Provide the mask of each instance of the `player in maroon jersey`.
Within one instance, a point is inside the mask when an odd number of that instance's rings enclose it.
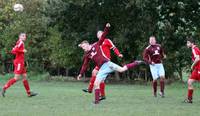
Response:
[[[165,72],[162,62],[163,58],[166,58],[166,54],[165,56],[163,49],[160,44],[157,44],[156,42],[156,38],[153,36],[152,35],[149,39],[149,44],[151,44],[147,47],[146,48],[143,53],[143,59],[150,65],[150,69],[153,79],[153,92],[155,97],[157,97],[157,79],[161,78],[160,79],[160,96],[163,97],[164,97],[164,90],[165,82],[164,84],[165,78]]]
[[[194,88],[192,84],[195,82],[199,82],[200,80],[200,52],[199,48],[195,45],[195,42],[193,38],[188,38],[187,41],[187,47],[192,49],[192,57],[193,65],[192,63],[191,68],[192,72],[188,80],[188,91],[187,98],[183,101],[186,103],[192,103],[192,100]]]
[[[104,57],[108,58],[106,59],[111,59],[110,50],[112,49],[117,56],[121,58],[123,57],[123,56],[115,46],[112,42],[111,40],[106,38],[102,44],[100,48],[102,49]],[[90,78],[90,82],[88,87],[87,89],[83,89],[84,92],[92,93],[93,87],[94,87],[94,83],[96,78],[96,76],[99,70],[99,67],[97,66],[93,69],[92,73],[92,77]],[[105,94],[105,85],[104,80],[102,83],[101,81],[100,88],[100,100],[102,100],[106,99]],[[97,34],[97,38],[100,39],[103,33],[103,31],[98,31]]]
[[[28,97],[36,96],[37,94],[38,93],[34,93],[30,91],[29,83],[28,83],[26,71],[24,60],[24,54],[28,51],[25,49],[24,42],[26,39],[26,34],[24,33],[20,33],[19,35],[19,39],[16,43],[15,47],[12,50],[12,54],[16,55],[15,56],[14,63],[14,74],[15,74],[14,78],[11,78],[4,86],[1,93],[3,97],[5,97],[5,93],[7,89],[20,79],[21,74],[23,77],[23,83]]]
[[[105,39],[106,34],[107,35],[110,25],[111,24],[107,23],[103,33],[101,37],[98,42],[92,43],[94,44],[89,44],[88,41],[84,41],[79,44],[79,45],[85,52],[83,64],[80,72],[76,79],[80,80],[80,79],[87,68],[87,65],[91,59],[95,64],[97,66],[100,68],[95,80],[94,84],[95,98],[95,102],[93,103],[97,104],[99,103],[100,91],[100,83],[104,81],[109,73],[116,71],[121,72],[123,72],[140,64],[143,61],[135,61],[122,67],[112,62],[108,59],[104,57],[103,52],[102,52],[100,47]]]

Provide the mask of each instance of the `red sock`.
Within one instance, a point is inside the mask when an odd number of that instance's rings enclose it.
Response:
[[[95,89],[95,104],[98,104],[99,102],[100,90],[101,89]]]
[[[95,83],[96,76],[92,76],[90,80],[89,87],[88,86],[88,91],[91,91],[92,92],[94,85],[94,81]]]
[[[193,94],[193,89],[188,89],[188,100],[192,100]]]
[[[12,78],[4,85],[3,89],[6,90],[7,89],[17,81],[15,78]]]
[[[164,92],[165,85],[164,80],[160,80],[160,90],[163,94]]]
[[[153,90],[155,96],[157,92],[157,81],[153,81]]]
[[[30,89],[28,81],[25,79],[24,78],[23,83],[27,94],[30,95]]]
[[[100,85],[100,92],[101,96],[105,96],[105,83],[103,81]]]
[[[134,62],[127,64],[126,65],[128,69],[136,67],[138,64],[138,63],[134,61]]]

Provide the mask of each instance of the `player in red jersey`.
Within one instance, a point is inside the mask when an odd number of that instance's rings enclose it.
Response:
[[[112,62],[103,55],[103,52],[102,52],[100,47],[105,39],[106,34],[108,33],[108,28],[109,30],[110,25],[111,24],[107,23],[103,33],[101,36],[101,37],[98,42],[92,43],[94,44],[89,44],[88,41],[84,41],[79,45],[85,52],[83,64],[80,72],[76,79],[80,80],[81,77],[86,70],[87,69],[87,65],[91,59],[95,64],[95,65],[99,67],[100,68],[96,77],[96,79],[94,83],[95,98],[95,102],[93,103],[97,104],[99,103],[100,93],[100,83],[104,81],[109,73],[116,71],[121,72],[123,72],[140,64],[143,61],[135,61],[122,67]]]
[[[117,56],[121,58],[123,57],[123,56],[115,46],[112,42],[111,40],[106,38],[102,44],[100,48],[102,49],[104,57],[108,58],[106,59],[111,59],[110,50],[112,49]],[[94,87],[94,83],[96,78],[96,76],[99,70],[99,67],[97,66],[93,69],[92,73],[92,77],[90,78],[90,82],[88,87],[87,89],[83,89],[84,92],[92,93],[93,87]],[[102,100],[106,99],[105,94],[105,84],[103,81],[100,85],[100,100]],[[97,38],[100,39],[103,33],[103,31],[98,31],[97,34]]]
[[[166,56],[164,53],[163,49],[160,44],[157,44],[156,42],[156,38],[153,36],[152,35],[149,39],[149,44],[151,44],[147,47],[146,48],[143,53],[143,58],[150,66],[150,70],[152,75],[153,81],[153,92],[155,97],[157,97],[157,79],[160,78],[160,96],[163,97],[164,97],[164,90],[165,82],[164,84],[165,78],[165,71],[162,63],[162,59],[167,57]]]
[[[34,93],[30,91],[29,83],[28,82],[26,77],[27,77],[25,65],[24,60],[24,54],[28,51],[25,48],[24,42],[26,39],[26,34],[24,33],[20,33],[19,35],[19,39],[16,43],[15,47],[12,50],[12,54],[16,55],[15,56],[14,63],[14,74],[15,74],[14,78],[11,78],[4,86],[1,93],[3,97],[5,97],[5,93],[7,89],[20,79],[21,74],[23,77],[23,83],[28,97],[36,96],[37,94],[38,93]]]
[[[195,44],[195,42],[193,38],[188,38],[187,41],[187,47],[192,49],[192,57],[193,65],[192,63],[191,68],[192,72],[188,80],[188,90],[187,99],[184,100],[185,103],[192,103],[192,100],[194,88],[192,84],[195,82],[200,81],[200,50]]]

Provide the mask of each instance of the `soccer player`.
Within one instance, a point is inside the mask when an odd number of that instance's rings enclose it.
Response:
[[[192,63],[191,68],[192,72],[189,79],[188,80],[188,91],[187,98],[183,101],[186,103],[192,103],[192,100],[194,88],[192,84],[195,82],[200,81],[200,52],[199,48],[195,45],[195,42],[193,38],[188,38],[187,41],[187,47],[192,49],[192,57],[193,65]]]
[[[96,79],[94,83],[95,100],[94,103],[97,104],[98,104],[100,100],[99,101],[100,95],[100,83],[104,81],[109,73],[116,71],[121,72],[123,72],[140,64],[143,61],[135,61],[122,67],[112,62],[104,56],[102,51],[101,50],[100,46],[102,45],[104,40],[105,40],[105,36],[107,35],[110,25],[111,24],[107,23],[103,33],[100,38],[99,41],[92,44],[89,44],[89,42],[85,40],[81,42],[82,43],[78,45],[85,51],[85,52],[83,64],[79,74],[77,77],[77,80],[81,80],[80,79],[87,68],[87,65],[91,59],[95,64],[97,66],[100,68],[96,77]]]
[[[111,40],[106,38],[102,44],[100,48],[102,49],[103,53],[103,54],[107,59],[111,59],[110,50],[112,49],[114,51],[115,55],[119,57],[120,58],[124,57],[123,56],[115,46],[112,42]],[[93,87],[94,87],[94,83],[96,78],[96,76],[99,70],[99,67],[97,66],[93,69],[92,73],[92,77],[90,78],[90,82],[88,87],[87,89],[83,89],[84,92],[92,93]],[[101,82],[100,87],[100,100],[102,100],[106,99],[105,94],[105,83],[103,82]],[[98,31],[97,34],[97,38],[100,39],[103,33],[103,31]]]
[[[23,76],[23,84],[24,86],[28,97],[36,96],[37,94],[38,93],[34,93],[30,91],[29,83],[28,83],[26,71],[24,60],[24,54],[28,51],[25,48],[24,42],[26,39],[26,34],[24,33],[20,33],[19,35],[19,39],[16,43],[16,44],[12,50],[11,53],[15,55],[14,64],[14,78],[11,78],[4,86],[1,93],[3,97],[5,97],[5,93],[7,89],[19,80],[21,75]]]
[[[166,58],[166,54],[165,56],[163,49],[160,44],[158,44],[157,45],[155,36],[151,36],[149,39],[149,44],[151,44],[147,47],[146,48],[143,53],[143,57],[144,61],[146,61],[150,66],[150,70],[152,75],[153,81],[152,83],[153,87],[153,93],[156,98],[157,96],[157,81],[160,77],[160,96],[163,97],[164,97],[165,78],[165,72],[162,62],[163,58]]]

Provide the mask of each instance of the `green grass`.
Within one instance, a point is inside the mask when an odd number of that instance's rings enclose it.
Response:
[[[6,93],[6,97],[4,98],[0,97],[0,116],[196,116],[200,115],[200,109],[199,111],[200,101],[200,91],[198,87],[194,93],[194,104],[187,104],[181,103],[185,97],[187,90],[185,86],[181,84],[176,84],[170,85],[166,87],[166,97],[164,98],[157,97],[157,98],[152,97],[151,86],[135,85],[107,85],[106,91],[107,95],[107,99],[98,105],[92,104],[93,94],[87,94],[82,92],[81,89],[86,87],[88,85],[85,83],[73,82],[48,82],[30,81],[31,88],[35,91],[39,93],[39,96],[31,98],[26,97],[25,91],[21,82],[16,83],[16,85],[12,86]],[[2,81],[1,80],[0,84],[1,85],[6,82]]]

